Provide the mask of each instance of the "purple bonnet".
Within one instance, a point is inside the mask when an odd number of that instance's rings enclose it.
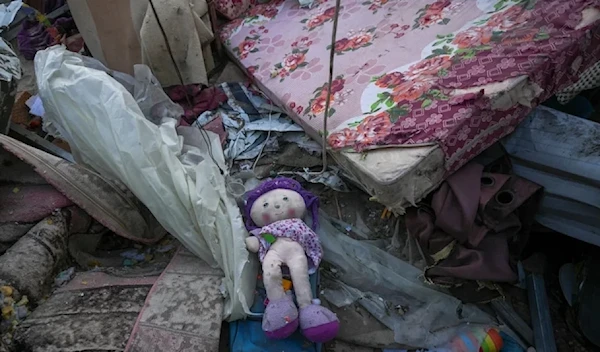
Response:
[[[253,190],[247,193],[247,197],[245,209],[246,223],[246,228],[250,231],[258,228],[250,216],[250,212],[253,205],[258,198],[268,192],[277,189],[286,189],[295,191],[301,195],[305,203],[307,209],[310,213],[312,217],[312,229],[315,230],[318,226],[318,216],[319,198],[303,188],[299,182],[290,178],[282,177],[278,177],[271,180],[265,181]]]

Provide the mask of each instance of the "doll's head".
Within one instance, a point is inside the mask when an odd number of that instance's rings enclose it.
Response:
[[[317,226],[318,204],[318,198],[311,193],[303,189],[299,182],[289,178],[281,177],[264,182],[248,194],[245,211],[246,215],[246,226],[249,231],[272,223],[281,220],[295,218],[303,218],[308,210],[312,217],[312,226],[315,230]]]

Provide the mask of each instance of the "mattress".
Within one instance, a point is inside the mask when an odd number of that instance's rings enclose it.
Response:
[[[600,58],[600,46],[598,1],[586,0],[555,1],[543,0],[446,0],[413,2],[400,0],[343,0],[335,44],[334,78],[326,129],[324,123],[328,84],[329,54],[335,5],[335,0],[316,0],[311,8],[300,8],[296,0],[272,0],[264,4],[254,6],[241,17],[225,25],[219,34],[232,58],[239,63],[274,102],[279,105],[314,138],[320,140],[326,133],[329,148],[340,165],[378,201],[401,213],[441,183],[445,177],[514,129],[535,106],[561,89],[576,81],[578,76]]]

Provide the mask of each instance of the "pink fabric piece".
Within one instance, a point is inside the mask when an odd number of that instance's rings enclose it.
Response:
[[[309,274],[315,273],[323,256],[323,251],[317,234],[300,219],[295,218],[277,221],[269,225],[264,226],[258,231],[253,231],[253,233],[259,240],[259,258],[262,264],[271,244],[265,240],[263,234],[270,234],[276,237],[283,237],[291,239],[301,245],[307,255],[308,261],[308,270]]]
[[[446,156],[446,169],[454,171],[492,144],[511,132],[532,108],[519,105],[506,111],[494,111],[482,91],[452,97],[454,89],[478,87],[520,76],[527,76],[543,89],[542,95],[530,102],[533,107],[575,81],[580,73],[600,59],[600,20],[580,29],[575,29],[585,8],[600,6],[596,0],[540,0],[518,1],[494,0],[469,1],[465,0],[412,1],[394,0],[343,0],[335,47],[335,79],[331,88],[333,94],[327,132],[330,145],[335,149],[350,148],[362,150],[386,146],[439,143]],[[300,8],[297,1],[272,0],[268,4],[254,6],[245,15],[224,26],[220,33],[225,45],[277,104],[284,106],[289,114],[315,139],[320,139],[326,102],[327,72],[335,0],[317,0],[311,9]]]
[[[55,210],[72,205],[72,202],[53,187],[49,185],[4,185],[0,187],[0,199],[2,199],[2,203],[0,207],[0,223],[9,222],[36,222],[48,216]]]
[[[221,144],[224,144],[227,138],[227,134],[224,128],[223,123],[222,117],[219,115],[217,117],[209,122],[205,125],[203,127],[205,130],[213,132],[218,135],[220,140]]]
[[[156,242],[162,238],[166,232],[158,223],[145,206],[129,191],[124,191],[122,184],[109,182],[97,174],[78,164],[74,164],[6,136],[0,134],[0,143],[3,148],[33,167],[34,170],[57,191],[64,195],[93,218],[120,236],[139,242],[148,244]],[[37,197],[25,208],[29,211],[47,203],[41,197]],[[4,204],[0,208],[1,212],[9,213],[13,210]],[[53,206],[58,207],[63,204],[71,205],[71,202],[46,206],[49,210]],[[57,193],[52,196],[60,199]],[[15,196],[22,197],[17,192]],[[9,190],[14,191],[14,187]]]

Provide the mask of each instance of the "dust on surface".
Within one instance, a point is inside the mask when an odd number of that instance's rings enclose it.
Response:
[[[341,220],[354,227],[358,230],[369,235],[369,239],[386,239],[392,237],[396,220],[396,216],[392,216],[382,219],[381,217],[385,207],[377,202],[369,200],[369,195],[357,189],[353,189],[349,192],[338,192],[319,184],[310,184],[305,187],[320,198],[320,205],[322,210],[332,217]]]

